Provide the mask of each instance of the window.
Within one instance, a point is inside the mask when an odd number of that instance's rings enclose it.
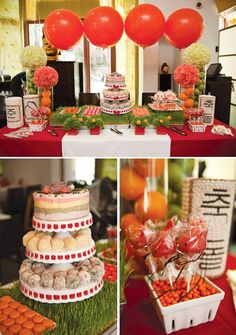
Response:
[[[89,43],[87,39],[84,36],[77,45],[71,49],[66,51],[61,50],[60,60],[65,61],[73,61],[82,62],[84,65],[84,73],[85,81],[84,90],[87,92],[101,93],[104,87],[104,80],[106,75],[115,70],[115,55],[114,48],[110,49],[110,48],[103,49],[95,46]],[[42,46],[43,26],[43,21],[35,23],[36,22],[27,21],[25,24],[25,45],[33,45]]]
[[[109,48],[104,49],[91,45],[90,46],[90,91],[94,93],[101,93],[104,88],[104,82],[105,78],[111,71],[111,53]]]

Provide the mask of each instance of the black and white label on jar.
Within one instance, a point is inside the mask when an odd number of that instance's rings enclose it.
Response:
[[[7,120],[13,122],[19,122],[21,119],[21,113],[20,106],[18,105],[13,105],[9,106],[6,106],[6,110]]]

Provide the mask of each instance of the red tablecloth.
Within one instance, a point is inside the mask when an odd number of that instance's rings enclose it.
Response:
[[[187,132],[188,136],[183,136],[173,131],[169,131],[169,135],[171,138],[171,157],[193,157],[224,156],[228,157],[232,156],[236,157],[236,129],[231,128],[234,135],[234,137],[226,135],[215,135],[211,133],[211,127],[207,127],[206,132],[204,133],[194,133],[189,130],[187,126],[184,126],[183,131]],[[227,125],[215,119],[214,125]]]
[[[56,133],[58,134],[58,137],[53,136],[46,131],[40,132],[35,132],[33,136],[30,136],[26,138],[16,139],[3,136],[5,134],[14,131],[13,129],[9,129],[6,127],[0,129],[0,156],[3,157],[62,157],[62,149],[61,140],[65,133],[64,129],[56,129]]]
[[[149,293],[147,286],[143,280],[129,280],[128,285],[125,291],[127,302],[121,315],[121,334],[130,335],[164,335],[165,333],[151,303],[151,302],[144,304],[144,301],[150,300]],[[221,303],[214,321],[206,323],[187,329],[177,331],[177,332],[172,333],[178,335],[214,335],[218,334],[223,335],[236,335],[236,314],[233,303],[231,290],[226,280],[225,275],[217,279],[213,280],[215,284],[225,291],[225,296]],[[227,269],[236,269],[236,257],[228,254]]]
[[[171,157],[197,157],[220,156],[236,156],[236,129],[231,129],[235,135],[235,137],[215,135],[211,134],[211,127],[207,127],[206,133],[193,133],[185,126],[183,130],[187,132],[189,136],[183,136],[170,130],[169,135],[171,138]],[[5,137],[3,134],[13,131],[5,127],[0,130],[0,157],[62,157],[62,138],[66,132],[62,129],[56,131],[59,136],[55,137],[51,135],[46,131],[34,133],[34,135],[27,138],[17,139]],[[215,124],[224,124],[216,120],[215,120]],[[132,155],[132,148],[129,149]],[[102,147],[101,149],[101,157],[102,155]]]

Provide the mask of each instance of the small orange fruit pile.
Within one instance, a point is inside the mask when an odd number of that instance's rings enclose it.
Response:
[[[4,335],[43,335],[47,331],[55,327],[55,322],[54,322],[35,312],[19,302],[14,300],[9,296],[2,296],[0,299],[0,332]]]
[[[191,281],[189,293],[186,296],[187,290],[187,285],[184,278],[179,278],[172,288],[171,288],[170,284],[168,280],[161,280],[153,281],[152,285],[154,290],[159,298],[160,302],[161,302],[162,306],[166,307],[177,303],[211,295],[217,293],[216,289],[205,281],[201,276],[195,276]]]

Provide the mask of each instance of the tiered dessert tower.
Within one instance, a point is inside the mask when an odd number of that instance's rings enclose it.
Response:
[[[129,99],[129,91],[126,89],[125,76],[122,75],[118,73],[114,72],[107,76],[106,79],[105,83],[106,89],[103,90],[103,93],[104,99],[101,100],[101,110],[103,113],[115,115],[125,114],[130,112],[131,110],[131,103]]]
[[[23,238],[23,243],[26,248],[26,255],[28,259],[24,260],[19,271],[20,275],[20,284],[22,293],[29,298],[38,301],[45,303],[63,303],[79,301],[89,298],[96,294],[102,289],[103,283],[104,267],[102,261],[93,256],[96,250],[95,244],[91,236],[92,215],[89,210],[89,192],[85,189],[74,189],[74,185],[67,185],[63,183],[58,183],[53,185],[45,187],[42,192],[36,192],[33,194],[34,202],[34,208],[33,227],[37,230],[28,232]]]

